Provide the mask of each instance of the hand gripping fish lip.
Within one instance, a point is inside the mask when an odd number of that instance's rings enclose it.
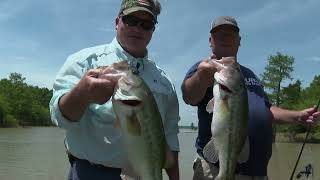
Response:
[[[221,89],[228,93],[233,93],[232,89],[226,85],[228,84],[224,82],[226,82],[227,81],[225,77],[224,77],[220,74],[218,72],[214,74],[214,77],[216,81],[219,85]]]

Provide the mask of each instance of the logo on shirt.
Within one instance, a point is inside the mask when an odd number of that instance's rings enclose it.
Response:
[[[260,81],[254,78],[245,78],[245,82],[246,86],[258,86],[263,87],[263,86]]]

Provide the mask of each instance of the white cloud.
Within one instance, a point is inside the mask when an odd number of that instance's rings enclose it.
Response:
[[[32,85],[34,86],[45,87],[49,89],[53,89],[52,88],[55,78],[55,73],[50,73],[50,74],[46,72],[37,72],[39,73],[29,74],[24,75],[26,78],[27,83]]]
[[[320,63],[320,57],[318,56],[314,56],[307,59],[314,62],[316,62]]]

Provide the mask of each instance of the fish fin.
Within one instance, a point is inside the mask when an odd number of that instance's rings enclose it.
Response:
[[[242,149],[239,156],[238,161],[239,163],[243,163],[247,161],[248,161],[250,153],[250,147],[248,135],[246,139],[246,140]]]
[[[211,139],[205,146],[203,150],[203,155],[205,159],[211,163],[217,163],[219,159],[219,154],[217,149],[215,148],[214,143],[214,139]]]
[[[136,113],[132,113],[129,117],[128,115],[126,119],[127,123],[127,129],[128,133],[134,136],[140,136],[141,134],[141,126],[137,116]]]
[[[173,167],[174,163],[175,163],[174,156],[173,152],[172,152],[167,143],[166,144],[166,155],[165,159],[164,168],[169,168]]]
[[[212,113],[213,112],[214,102],[214,98],[212,98],[208,103],[206,107],[206,111],[209,113]]]

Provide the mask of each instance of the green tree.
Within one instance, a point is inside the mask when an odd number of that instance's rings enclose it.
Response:
[[[0,127],[3,127],[4,125],[4,118],[5,116],[8,112],[7,107],[8,109],[8,106],[5,99],[1,94],[0,96]]]
[[[17,120],[10,114],[9,115],[10,110],[10,106],[6,97],[5,97],[0,94],[0,127],[8,127],[17,126],[18,124]]]
[[[9,76],[9,78],[10,82],[14,85],[25,85],[25,82],[23,82],[27,79],[21,76],[23,75],[19,73],[14,72],[16,73],[11,73]]]
[[[31,86],[25,83],[26,78],[23,77],[22,74],[16,73],[12,73],[9,75],[9,79],[1,79],[0,82],[0,126],[5,126],[28,125],[36,126],[47,125],[51,125],[50,116],[48,105],[51,97],[52,97],[52,91],[46,88],[42,88]]]
[[[296,110],[300,108],[299,105],[302,99],[301,97],[302,91],[303,90],[301,85],[301,81],[299,80],[297,80],[297,81],[293,83],[288,85],[288,87],[284,87],[282,91],[282,102],[281,107],[283,107],[289,109],[294,109]]]
[[[265,70],[261,76],[262,82],[265,87],[268,91],[268,95],[272,103],[278,106],[282,103],[283,96],[282,92],[282,88],[281,86],[284,81],[288,79],[292,80],[291,72],[292,74],[293,68],[294,58],[291,56],[286,55],[282,54],[278,51],[277,54],[273,56],[272,55],[268,57],[268,63],[266,67],[265,66]],[[275,142],[276,138],[276,125],[274,125],[273,128],[273,142]]]
[[[310,86],[306,88],[303,94],[304,100],[304,104],[307,108],[308,107],[315,105],[320,98],[320,75],[316,75],[313,80],[310,84]]]
[[[302,106],[306,108],[306,107],[310,107],[316,105],[317,105],[318,102],[320,98],[320,75],[316,75],[313,80],[310,84],[310,86],[305,89],[302,96],[304,99],[303,103],[300,105]],[[313,139],[313,140],[320,137],[320,125],[319,123],[314,127],[312,127],[311,132],[311,139]]]
[[[301,104],[302,100],[303,100],[301,95],[303,90],[301,85],[301,81],[299,80],[297,80],[297,81],[293,83],[288,85],[288,87],[284,87],[282,91],[282,102],[281,107],[283,107],[289,109],[296,110],[301,109]],[[307,130],[305,126],[301,125],[285,125],[281,126],[281,124],[278,129],[278,131],[280,131],[288,133],[289,136],[293,141],[296,137],[297,133],[302,133],[306,131]]]

